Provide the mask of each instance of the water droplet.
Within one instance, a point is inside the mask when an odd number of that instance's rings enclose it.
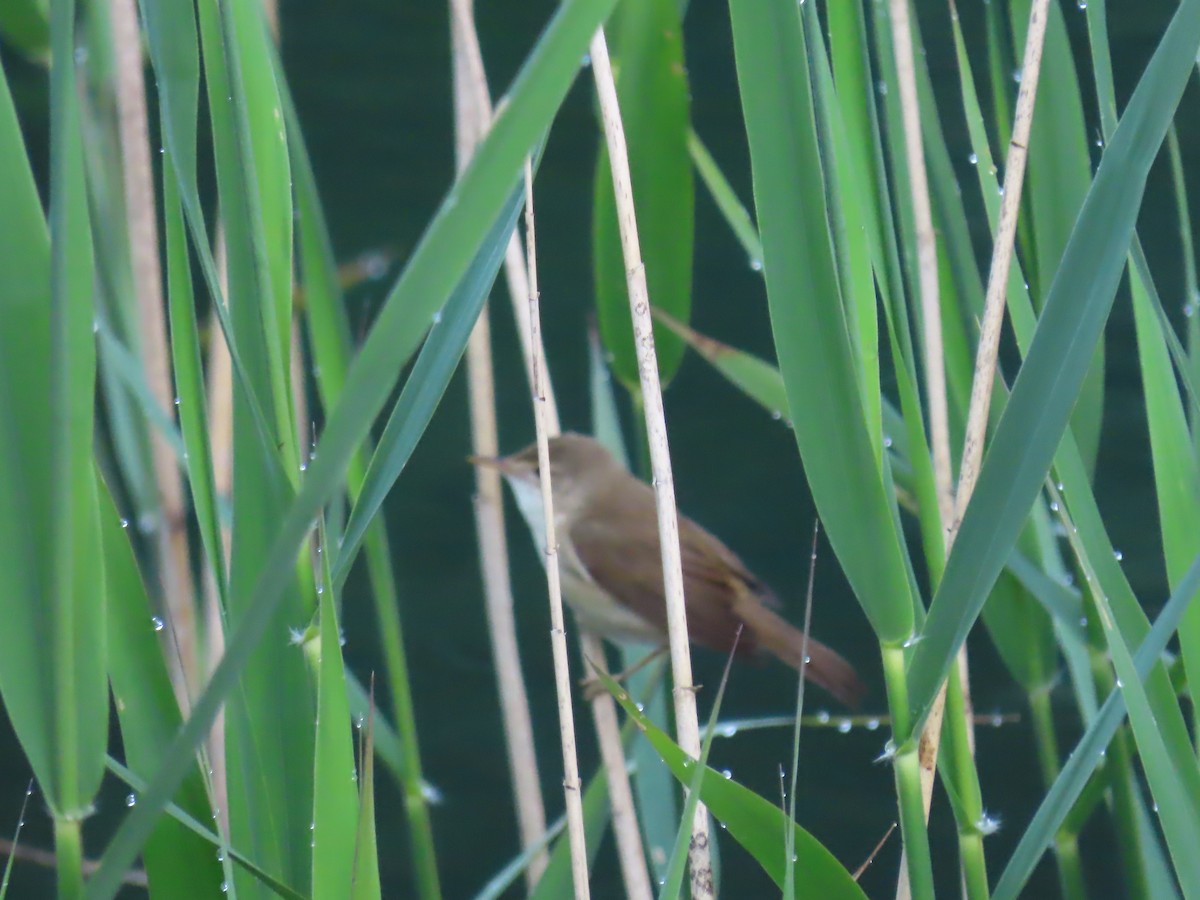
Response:
[[[731,770],[727,769],[722,770],[722,775],[728,780],[732,778]]]
[[[174,399],[174,405],[178,408],[181,404],[181,399],[178,395]]]
[[[125,805],[130,808],[134,807],[136,804],[136,798],[135,794],[131,793],[126,796],[125,801]]]
[[[1194,316],[1196,308],[1196,305],[1192,303],[1186,303],[1183,307],[1183,314],[1185,318],[1190,318]]]
[[[993,816],[984,811],[976,824],[976,826],[981,835],[986,836],[996,833],[1001,828],[1001,820],[999,816]]]
[[[591,59],[590,54],[585,53],[582,57],[581,62],[581,67],[587,67],[591,65]]]
[[[366,278],[372,280],[377,280],[382,278],[388,270],[389,262],[388,256],[384,253],[380,252],[369,252],[360,258],[360,266]]]
[[[1050,501],[1049,508],[1051,512],[1057,513],[1060,509],[1059,504],[1055,501]]]
[[[848,718],[844,718],[837,724],[837,729],[840,733],[845,734],[850,732],[852,728],[852,721]]]
[[[152,625],[155,632],[162,632],[165,626],[164,620],[158,616],[152,616]]]
[[[439,309],[433,313],[432,320],[433,324],[435,325],[439,324],[442,320],[443,311]]]
[[[782,418],[782,412],[779,410],[772,410],[771,415],[773,419],[777,421]]]
[[[867,720],[865,728],[866,727],[868,731],[873,731],[877,730],[880,726],[880,720],[876,718],[872,718]]]
[[[1123,552],[1119,549],[1114,549],[1113,554],[1115,560],[1119,562],[1123,560]]]
[[[763,263],[761,259],[756,257],[751,257],[749,260],[749,266],[752,270],[758,272],[763,270]]]
[[[733,724],[729,724],[720,727],[717,732],[721,736],[727,738],[734,737],[738,732],[738,726]]]
[[[225,851],[222,849],[218,849],[216,854],[216,858],[218,862],[225,862]]]
[[[995,728],[999,728],[1003,723],[1003,716],[999,713],[993,713],[991,720],[991,725]]]
[[[1014,69],[1012,73],[1012,80],[1016,83],[1020,84],[1022,80],[1023,76],[1023,69],[1019,67]]]
[[[220,885],[220,889],[222,893],[228,893],[228,883],[223,880]]]
[[[893,448],[893,440],[891,436],[885,435],[883,439],[883,446],[888,449]]]
[[[822,710],[817,712],[816,717],[817,721],[821,724],[827,724],[830,720],[830,715],[828,711]]]
[[[1087,0],[1077,0],[1077,6],[1079,10],[1084,11],[1088,8],[1088,4]]]
[[[120,524],[123,529],[127,529],[129,526],[129,519],[122,517],[120,520]]]
[[[880,80],[877,84],[877,91],[880,96],[886,96],[888,93],[888,84],[884,81]]]
[[[968,162],[973,166],[978,165],[978,156],[975,152],[971,152],[968,157]]]

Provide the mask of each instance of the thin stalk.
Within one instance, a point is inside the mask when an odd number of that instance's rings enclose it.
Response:
[[[1151,900],[1152,895],[1149,886],[1141,834],[1138,824],[1138,787],[1134,761],[1133,737],[1127,729],[1120,729],[1114,736],[1105,754],[1104,765],[1109,777],[1111,788],[1110,808],[1117,837],[1117,844],[1128,895],[1136,900]],[[1099,697],[1107,697],[1117,686],[1106,652],[1098,649],[1102,645],[1103,633],[1099,624],[1099,614],[1089,595],[1087,610],[1090,656],[1093,676]]]
[[[785,836],[785,864],[784,897],[793,897],[795,893],[795,867],[793,861],[795,854],[795,837],[796,805],[799,765],[801,732],[804,706],[805,670],[808,659],[808,643],[810,634],[819,530],[820,522],[818,518],[814,523],[810,555],[801,654],[801,667],[799,672],[793,731],[790,789],[787,799],[787,824]]]
[[[624,262],[652,466],[663,568],[667,626],[674,684],[674,703],[678,743],[684,752],[699,760],[701,750],[683,590],[682,566],[673,481],[647,283],[638,238],[626,142],[606,40],[602,28],[596,31],[589,49],[610,162]],[[692,898],[714,897],[707,810],[697,802],[688,857]]]
[[[1179,220],[1180,243],[1183,248],[1182,257],[1184,286],[1185,344],[1187,351],[1191,376],[1193,383],[1200,383],[1200,297],[1200,285],[1198,281],[1196,261],[1191,249],[1194,245],[1191,219],[1188,210],[1188,195],[1179,143],[1176,131],[1173,125],[1167,136],[1170,167]],[[1194,405],[1189,407],[1192,443],[1194,451],[1200,453],[1200,412]],[[1200,748],[1200,717],[1194,716],[1193,728],[1196,733],[1196,743]]]
[[[571,854],[574,894],[577,900],[586,900],[590,895],[581,795],[582,787],[578,772],[571,693],[571,686],[561,591],[558,551],[551,479],[548,426],[545,408],[545,398],[540,389],[545,377],[545,363],[542,353],[539,296],[537,281],[535,230],[533,208],[532,166],[527,158],[525,169],[527,273],[529,278],[529,317],[533,350],[533,398],[543,510],[545,522],[545,559],[550,607],[551,635],[564,771],[563,783]]]
[[[997,362],[998,346],[1004,318],[1005,305],[1030,134],[1034,111],[1046,25],[1048,0],[1035,0],[1031,11],[1012,135],[1006,160],[1002,202],[996,231],[976,358],[976,364],[954,513],[956,523],[960,521],[973,492],[981,464]]]
[[[165,320],[159,240],[150,151],[141,39],[134,0],[115,0],[110,5],[116,73],[116,91],[124,193],[132,279],[137,307],[138,344],[147,385],[157,405],[168,419],[173,419],[173,386]],[[164,612],[178,656],[168,654],[169,668],[177,700],[185,716],[189,707],[188,697],[197,688],[199,675],[194,595],[183,492],[176,456],[161,429],[151,428],[149,437],[160,512],[157,531],[157,551]]]
[[[943,764],[943,778],[948,776],[959,799],[958,843],[964,884],[968,900],[985,900],[990,894],[982,840],[995,828],[983,808],[978,774],[974,764],[973,717],[966,705],[967,692],[963,689],[960,668],[951,669],[946,692],[946,714],[942,724]]]
[[[1041,689],[1030,692],[1028,696],[1040,770],[1047,789],[1054,783],[1059,773],[1059,751],[1048,690]],[[1076,835],[1061,827],[1054,838],[1055,853],[1061,893],[1066,900],[1084,900],[1086,892]]]
[[[627,896],[636,900],[652,897],[649,877],[613,698],[604,691],[591,701],[593,722],[609,787],[609,799],[618,855]],[[544,347],[532,332],[527,303],[530,294],[529,277],[519,235],[514,231],[506,252],[504,269],[530,390],[536,381],[534,359],[537,354],[545,361]],[[469,6],[454,4],[452,10],[463,35],[470,86],[474,91],[474,112],[479,118],[478,127],[483,130],[490,126],[492,110],[477,37]],[[547,367],[543,362],[540,383],[549,435],[557,435],[561,431],[552,382]],[[590,660],[600,665],[604,658],[604,644],[594,635],[580,632],[579,647],[584,667]]]
[[[889,751],[894,751],[893,765],[906,863],[907,883],[915,896],[922,898],[933,897],[933,876],[922,792],[918,742],[910,740],[901,748],[889,747]],[[894,723],[893,733],[904,733],[908,731],[911,715],[908,702],[908,692],[903,648],[883,646],[881,650],[888,700]]]
[[[57,863],[58,900],[72,900],[83,897],[83,866],[81,820],[75,816],[56,815],[54,820]]]
[[[487,616],[513,793],[522,849],[533,847],[546,831],[545,810],[533,741],[533,731],[526,688],[521,669],[511,586],[500,473],[493,467],[475,466],[476,487],[474,509]],[[462,172],[491,119],[488,111],[480,108],[479,94],[486,96],[486,84],[474,35],[473,12],[468,0],[451,0],[451,20],[457,167]],[[489,312],[485,306],[468,341],[467,354],[468,390],[473,454],[491,459],[499,455],[499,446]],[[545,848],[531,856],[525,875],[527,890],[531,890],[543,874],[550,858]]]
[[[214,327],[207,360],[207,417],[215,496],[228,498],[232,496],[232,406],[233,386],[232,359],[226,342]],[[221,604],[221,586],[217,584],[217,569],[211,564],[205,567],[204,602],[206,679],[212,675],[224,653],[225,643],[224,611]],[[213,770],[212,782],[213,803],[218,811],[218,829],[221,834],[229,835],[228,780],[225,733],[225,716],[223,707],[215,718],[207,740],[207,751]],[[223,292],[227,295],[227,258],[223,228],[218,221],[214,254]],[[231,529],[226,519],[220,525],[223,571],[227,572],[231,556]],[[220,298],[214,298],[213,303],[221,303]],[[216,320],[215,310],[210,319]]]
[[[939,508],[944,529],[948,530],[953,518],[953,476],[949,443],[949,431],[939,294],[936,236],[934,231],[917,96],[911,29],[907,0],[892,0],[889,4],[911,192],[911,200],[915,222],[923,330],[925,371],[930,433]]]
[[[916,238],[925,375],[931,448],[939,516],[948,556],[955,530],[953,473],[950,454],[947,394],[939,293],[936,237],[933,226],[918,103],[908,0],[891,0],[889,5],[914,223]],[[927,718],[914,759],[920,778],[922,805],[926,820],[930,808],[947,686],[943,684]],[[896,897],[905,899],[917,885],[910,879],[924,866],[924,862],[914,866],[911,860],[907,867],[902,867]],[[912,838],[911,823],[904,833],[906,855]],[[965,671],[965,644],[960,653],[960,669]]]

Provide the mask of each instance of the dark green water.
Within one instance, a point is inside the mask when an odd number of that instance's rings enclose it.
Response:
[[[388,504],[426,774],[445,796],[433,813],[445,895],[458,898],[476,891],[517,849],[475,549],[464,382],[458,376]],[[385,245],[410,251],[452,178],[448,29],[442,4],[370,1],[348,4],[293,0],[283,8],[284,57],[340,257]],[[791,619],[799,620],[813,511],[791,434],[692,358],[688,359],[666,396],[680,508],[716,532],[783,596]],[[589,213],[597,134],[586,70],[555,125],[537,183],[540,277],[550,362],[565,426],[585,430],[589,420],[584,334],[591,293]],[[1109,332],[1109,388],[1098,481],[1105,486],[1100,501],[1138,593],[1155,610],[1165,595],[1128,303],[1119,297]],[[798,802],[802,823],[853,869],[896,818],[891,771],[873,763],[887,737],[885,728],[840,734],[831,729],[805,732]],[[772,355],[764,285],[698,186],[694,324],[698,329],[761,355]],[[750,197],[748,158],[740,115],[726,9],[722,4],[692,3],[685,31],[695,125],[744,200]],[[545,793],[552,816],[561,810],[560,767],[543,576],[523,526],[510,517],[519,626]],[[1024,723],[979,730],[978,753],[986,807],[1007,824],[986,843],[995,876],[1041,796],[1030,727]],[[873,688],[867,709],[885,712],[876,642],[826,547],[817,574],[815,633],[853,660]],[[507,84],[553,6],[542,4],[485,4],[477,15],[494,94]],[[768,798],[778,796],[778,766],[790,757],[790,730],[747,734],[714,744],[712,763]],[[532,439],[532,421],[506,301],[494,309],[502,445],[513,450]],[[1172,6],[1165,2],[1114,5],[1110,25],[1118,59],[1118,91],[1123,99],[1161,32]],[[730,716],[784,713],[794,704],[794,682],[782,666],[736,667],[724,706]],[[1146,246],[1165,298],[1179,297],[1178,253],[1165,169],[1160,165],[1152,178],[1144,222],[1155,243]],[[407,896],[411,885],[404,817],[398,795],[385,780],[378,806],[381,863],[389,897]],[[1021,698],[982,631],[971,639],[974,698],[978,711],[1024,711]],[[368,596],[359,577],[346,595],[347,661],[362,678],[380,664]],[[0,752],[0,834],[10,833],[28,772],[6,722]],[[770,882],[731,841],[721,854],[727,897],[776,897]],[[1119,883],[1109,865],[1113,837],[1101,815],[1084,834],[1083,849],[1092,889]],[[935,795],[933,838],[942,892],[955,892],[954,826],[944,799]],[[933,76],[951,71],[941,3],[921,3]],[[871,897],[886,897],[893,891],[899,841],[892,839],[862,881]],[[615,859],[606,847],[597,863],[594,897],[619,896]],[[385,286],[381,282],[354,291],[355,318],[366,323]],[[22,865],[11,896],[42,896],[50,884]],[[1030,897],[1055,896],[1056,881],[1047,857],[1029,888]],[[1196,90],[1185,99],[1183,147],[1197,147]],[[715,685],[723,659],[699,652],[697,682]],[[41,809],[34,809],[27,834],[32,843],[49,846],[49,827]],[[113,789],[103,797],[95,834],[105,830],[124,793]],[[580,725],[582,770],[594,771],[597,757],[588,726]],[[1065,693],[1057,707],[1069,732],[1074,734],[1073,704]],[[1072,2],[1065,7],[1072,28],[1082,35],[1083,15]],[[1200,180],[1194,156],[1190,161],[1194,195]],[[963,9],[968,25],[979,9]],[[810,710],[824,701],[811,692]]]

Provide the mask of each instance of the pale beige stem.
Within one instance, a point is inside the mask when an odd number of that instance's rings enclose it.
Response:
[[[683,580],[674,489],[645,270],[640,251],[627,150],[614,79],[603,29],[599,29],[591,41],[590,54],[612,175],[630,305],[652,469],[662,555],[668,631],[672,668],[677,737],[682,750],[698,760],[700,743],[683,588]],[[713,893],[707,810],[697,803],[689,852],[692,898],[712,897]]]
[[[533,353],[533,400],[545,529],[545,566],[548,584],[551,626],[551,636],[564,772],[563,780],[574,889],[576,899],[589,897],[588,866],[582,810],[582,786],[578,771],[571,692],[571,682],[561,590],[558,552],[552,492],[546,400],[542,388],[547,376],[541,341],[539,298],[537,283],[536,250],[533,207],[532,168],[527,159],[525,171],[525,213],[529,287],[529,316]]]
[[[981,463],[996,369],[998,346],[1004,318],[1006,295],[1014,244],[1045,35],[1048,0],[1035,0],[1031,9],[1011,139],[1005,165],[1002,200],[995,238],[979,341],[955,507],[955,530],[975,488]]]
[[[140,37],[134,0],[114,0],[110,5],[115,61],[124,193],[141,356],[146,380],[155,402],[169,419],[173,419],[174,397],[163,297],[158,235]],[[164,615],[169,626],[167,659],[177,699],[185,717],[197,684],[197,638],[183,491],[177,457],[160,429],[150,428],[152,463],[159,503],[156,536]]]
[[[593,698],[591,705],[594,726],[607,778],[613,828],[626,895],[631,900],[648,900],[653,894],[639,827],[613,698],[605,692]],[[507,249],[505,260],[505,275],[531,390],[535,380],[533,363],[535,343],[528,313],[529,279],[519,236],[514,232]],[[476,96],[476,111],[481,117],[481,130],[490,126],[492,110],[472,15],[468,3],[452,3],[456,24],[461,25],[466,36],[464,57]],[[551,379],[544,365],[541,385],[548,431],[551,436],[561,432]],[[599,665],[603,664],[604,648],[601,639],[582,631],[578,639],[584,666],[589,660]],[[537,352],[545,359],[544,347],[537,343]]]
[[[889,4],[904,132],[907,163],[916,233],[923,330],[924,363],[931,444],[939,516],[947,554],[949,550],[954,506],[953,476],[949,445],[948,414],[939,290],[936,239],[932,220],[917,93],[908,0],[890,0]],[[931,708],[920,738],[918,756],[925,816],[928,821],[947,686],[943,683]],[[902,856],[897,895],[902,900],[911,895],[906,855]],[[965,645],[960,652],[960,667],[965,668]]]
[[[994,244],[976,361],[955,505],[955,515],[951,532],[951,545],[973,492],[980,469],[997,363],[998,347],[1004,316],[1006,292],[1014,249],[1015,237],[1047,24],[1048,0],[1035,0],[1031,9],[1009,152],[1006,160],[1002,202]],[[965,656],[960,653],[960,674],[967,703],[968,723],[972,722]],[[974,729],[968,724],[968,736],[974,753]]]
[[[946,530],[946,556],[950,553],[963,515],[976,483],[982,458],[1013,248],[1046,26],[1047,0],[1035,0],[1031,9],[1012,135],[1006,165],[1000,219],[995,237],[984,312],[980,335],[957,492],[953,499],[950,516],[942,509],[943,523]],[[931,798],[945,689],[944,685],[922,735],[920,753],[923,797],[927,817]],[[900,0],[893,0],[893,26],[897,34],[897,56],[899,60],[901,43],[906,44],[910,73],[911,59],[906,4]],[[959,653],[958,663],[967,714],[968,737],[973,753],[974,745],[965,645]],[[902,867],[900,896],[907,896],[907,869]],[[939,506],[943,503],[939,477]],[[900,37],[900,18],[906,28]],[[915,116],[915,88],[913,98]]]
[[[213,324],[206,367],[207,381],[207,417],[215,493],[218,498],[231,498],[233,483],[233,443],[232,408],[233,382],[231,357],[213,311],[210,319]],[[208,676],[214,671],[224,653],[224,619],[213,567],[208,565],[205,569],[204,615],[206,630],[205,654]],[[228,834],[228,790],[225,749],[224,706],[214,719],[207,743],[212,774],[212,788],[222,829]],[[227,280],[224,230],[218,225],[214,242],[216,263],[223,290]],[[228,525],[222,524],[220,528],[221,550],[227,572],[231,554],[231,534]]]
[[[508,759],[522,848],[533,846],[546,831],[546,822],[526,689],[521,670],[510,581],[500,473],[494,467],[476,466],[475,519],[488,622]],[[490,120],[490,112],[479,108],[478,85],[482,77],[482,60],[478,58],[470,2],[452,0],[451,18],[457,164],[460,172],[466,165]],[[467,348],[467,375],[473,452],[480,457],[497,457],[499,452],[489,314],[485,306],[472,333]],[[525,873],[527,889],[532,889],[548,865],[548,854],[544,849],[533,856]],[[520,244],[514,233],[509,249]]]

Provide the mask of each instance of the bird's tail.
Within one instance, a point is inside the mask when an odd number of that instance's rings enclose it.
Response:
[[[740,604],[737,613],[744,623],[754,644],[765,649],[800,672],[805,634],[759,602],[750,601]],[[841,702],[852,708],[857,708],[866,693],[866,687],[850,664],[835,651],[810,636],[806,647],[808,660],[802,669],[808,679],[823,688]]]

